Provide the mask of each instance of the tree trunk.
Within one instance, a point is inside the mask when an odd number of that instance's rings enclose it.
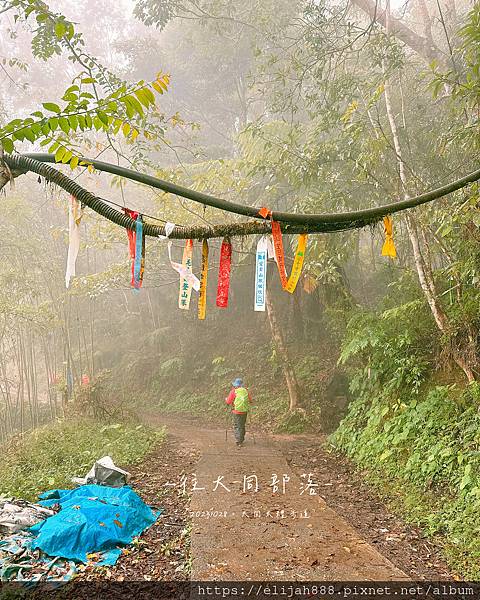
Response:
[[[363,11],[375,22],[390,30],[391,34],[411,48],[415,52],[429,63],[434,60],[443,65],[445,62],[444,56],[431,40],[418,34],[410,28],[400,19],[392,18],[389,14],[389,8],[385,9],[379,8],[379,3],[372,0],[352,0],[353,4],[360,8]]]
[[[407,229],[413,252],[414,261],[420,285],[430,308],[436,324],[439,330],[443,334],[448,334],[449,328],[448,318],[440,304],[432,272],[431,266],[426,264],[426,260],[422,254],[418,234],[413,217],[409,215],[406,218]],[[405,199],[409,199],[406,170],[392,106],[390,98],[390,86],[389,81],[385,81],[385,100],[387,116],[393,140],[399,172],[401,182]],[[458,351],[454,350],[452,354],[455,362],[465,374],[469,383],[475,380],[475,376],[471,367],[465,357]],[[388,17],[387,19],[387,32],[388,30]]]
[[[275,311],[268,290],[266,296],[266,305],[268,318],[273,338],[281,363],[289,395],[289,411],[294,411],[300,406],[300,395],[298,383],[293,366],[292,366],[288,351],[281,328],[276,317]]]

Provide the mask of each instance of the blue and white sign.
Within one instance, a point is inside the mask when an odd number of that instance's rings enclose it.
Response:
[[[258,242],[256,252],[255,290],[254,303],[254,311],[265,311],[266,280],[267,276],[267,253],[268,251],[267,238],[263,235]]]

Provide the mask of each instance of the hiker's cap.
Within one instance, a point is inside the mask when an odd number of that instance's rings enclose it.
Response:
[[[236,378],[232,383],[233,387],[239,387],[243,385],[243,380],[240,378]]]

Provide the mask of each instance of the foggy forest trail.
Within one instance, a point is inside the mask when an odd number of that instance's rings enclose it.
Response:
[[[400,543],[398,551],[408,568],[409,574],[396,566],[350,524],[352,515],[332,509],[321,496],[333,484],[318,472],[310,480],[317,494],[309,494],[309,488],[305,488],[314,458],[310,464],[301,459],[302,451],[318,443],[318,436],[270,436],[256,433],[256,444],[248,433],[245,446],[239,450],[235,447],[231,430],[226,440],[225,429],[199,424],[180,416],[148,415],[144,420],[156,425],[166,425],[170,435],[185,447],[195,448],[201,454],[194,470],[196,482],[191,473],[187,473],[187,489],[191,494],[190,510],[192,517],[191,551],[193,580],[382,580],[401,580],[413,575],[443,577],[447,575],[444,566],[428,552],[422,556],[403,539],[403,534],[397,536]],[[275,475],[279,478],[277,491],[273,494],[272,479]],[[244,492],[245,477],[253,488]],[[372,515],[373,521],[393,518]],[[283,475],[288,477],[283,494]],[[381,533],[388,530],[375,523]],[[256,493],[254,475],[259,488]],[[198,489],[192,492],[194,483]],[[300,460],[291,459],[292,455]]]

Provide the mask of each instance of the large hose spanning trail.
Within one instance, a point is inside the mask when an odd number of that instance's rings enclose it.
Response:
[[[167,192],[175,194],[206,205],[237,214],[262,219],[258,222],[238,223],[208,227],[199,226],[189,227],[176,227],[170,237],[178,239],[193,238],[197,239],[228,236],[258,234],[270,231],[270,224],[258,216],[258,208],[234,203],[199,192],[123,167],[92,159],[85,159],[98,170],[121,176]],[[363,227],[377,222],[384,216],[418,206],[437,199],[464,187],[480,178],[479,169],[451,183],[421,195],[379,207],[345,213],[315,214],[308,215],[273,211],[272,218],[281,222],[283,231],[288,233],[309,232],[332,232]],[[83,188],[62,173],[44,163],[56,163],[52,154],[34,153],[22,155],[16,154],[4,156],[4,160],[12,170],[23,172],[32,171],[42,176],[47,180],[58,185],[104,217],[121,226],[130,229],[135,227],[133,220]],[[154,237],[164,234],[164,226],[145,223],[145,234]]]
[[[135,221],[125,214],[102,199],[94,195],[58,170],[27,155],[14,154],[4,156],[4,160],[11,170],[17,173],[33,172],[43,177],[48,181],[60,187],[99,214],[109,220],[127,229],[135,229]],[[201,239],[250,235],[267,233],[272,230],[269,221],[263,220],[244,223],[234,223],[207,227],[203,226],[176,227],[169,237],[173,239]],[[368,224],[374,223],[379,219],[371,219],[367,223],[366,221],[335,223],[323,223],[306,225],[281,223],[282,231],[290,233],[313,232],[330,232],[359,227],[363,227]],[[145,221],[144,228],[145,235],[153,237],[165,235],[165,225],[157,225]]]

